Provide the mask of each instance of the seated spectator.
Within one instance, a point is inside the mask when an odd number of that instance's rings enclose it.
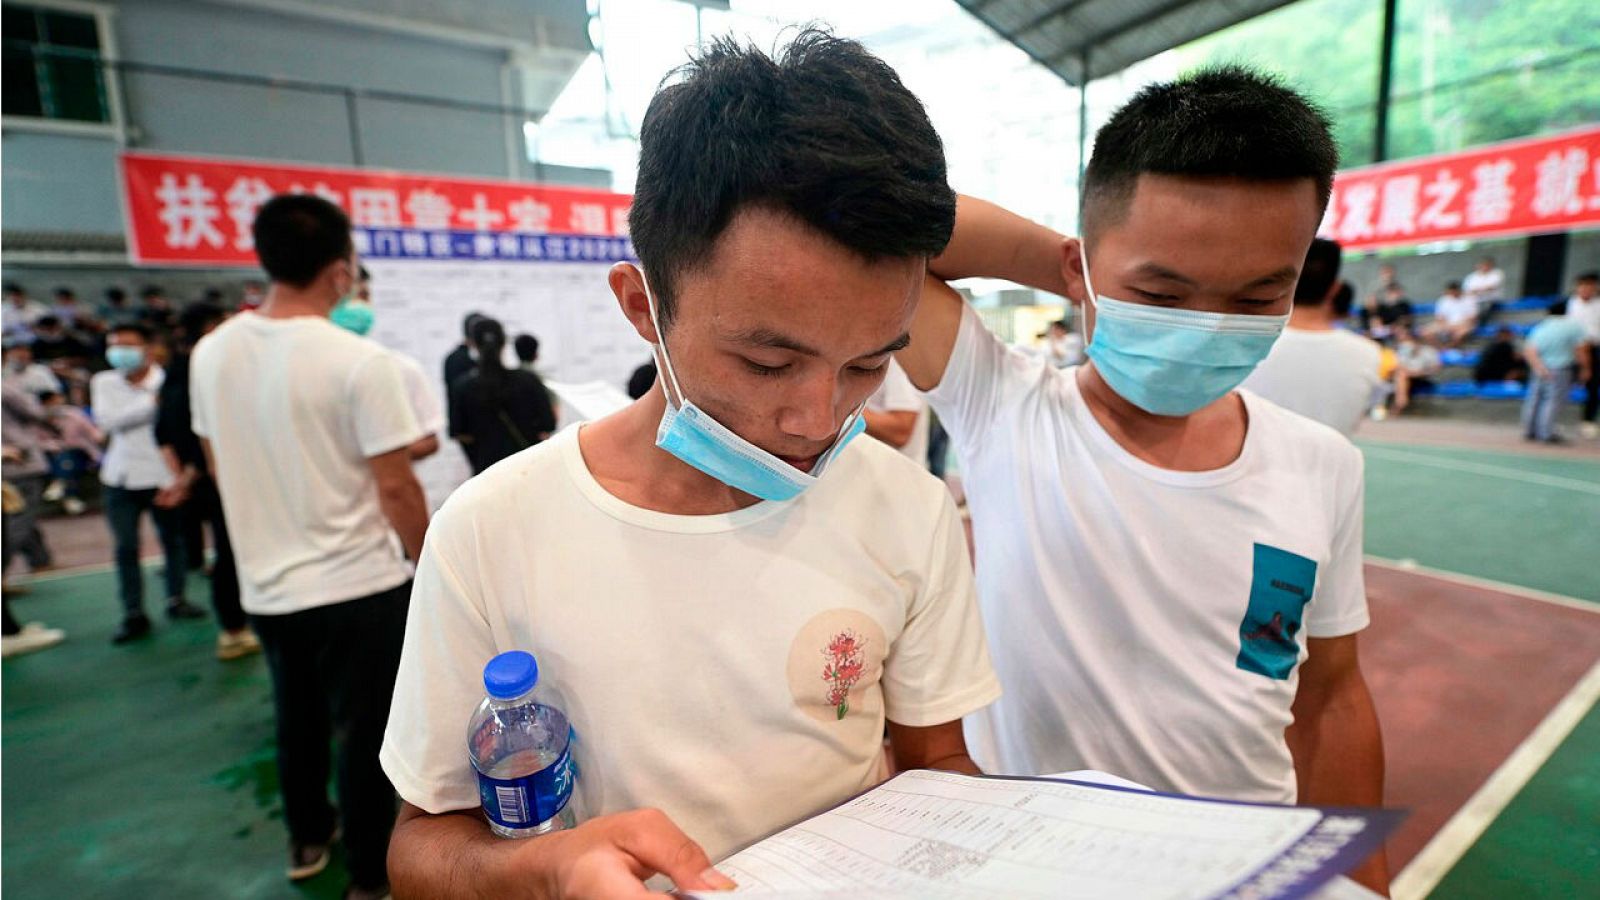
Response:
[[[62,321],[69,330],[87,334],[94,334],[102,330],[100,321],[95,312],[79,302],[74,291],[66,287],[60,287],[55,290],[55,302],[51,313]]]
[[[1438,349],[1426,341],[1417,339],[1406,324],[1395,325],[1394,336],[1396,355],[1396,364],[1392,374],[1394,391],[1392,408],[1395,414],[1400,414],[1409,407],[1413,393],[1419,388],[1432,386],[1432,379],[1443,367]]]
[[[475,475],[503,459],[545,440],[555,430],[556,420],[550,398],[542,381],[534,372],[506,368],[502,361],[506,340],[503,328],[498,321],[483,316],[474,322],[471,341],[478,352],[478,365],[475,370],[463,376],[451,387],[449,434],[463,446]]]
[[[36,337],[32,347],[33,356],[39,362],[49,364],[59,375],[64,368],[81,368],[87,365],[93,353],[92,346],[76,334],[67,330],[62,320],[53,315],[46,315],[37,320],[34,327]]]
[[[1476,330],[1479,322],[1479,308],[1476,300],[1465,295],[1459,282],[1450,282],[1447,286],[1445,292],[1435,303],[1434,317],[1424,331],[1424,336],[1446,347],[1457,347]]]
[[[1523,381],[1527,380],[1528,370],[1519,350],[1514,334],[1510,328],[1502,326],[1496,332],[1492,341],[1483,351],[1474,369],[1474,381],[1481,385],[1494,382]]]
[[[1587,350],[1585,329],[1580,322],[1567,316],[1567,302],[1563,300],[1550,306],[1549,315],[1531,330],[1524,345],[1524,356],[1532,373],[1522,412],[1522,425],[1525,438],[1554,444],[1566,442],[1555,428],[1572,386],[1574,366],[1580,381],[1587,382],[1590,376],[1590,359]]]
[[[43,499],[49,502],[61,502],[64,510],[71,515],[81,515],[87,506],[82,499],[82,478],[93,468],[98,467],[107,437],[92,421],[82,408],[68,404],[64,395],[58,392],[42,394],[40,401],[49,422],[57,433],[45,442],[50,469],[51,481],[44,490]]]
[[[6,337],[4,344],[4,363],[5,379],[36,396],[51,392],[61,392],[62,383],[49,367],[35,361],[30,339]]]
[[[49,307],[44,304],[29,297],[25,289],[15,282],[9,282],[4,285],[3,330],[5,338],[31,338],[34,334],[33,329],[38,320],[50,314]]]
[[[141,293],[142,305],[138,311],[139,319],[155,332],[162,334],[172,331],[177,325],[177,313],[171,302],[166,296],[162,288],[152,285],[145,288]]]
[[[98,308],[98,317],[108,328],[132,323],[139,320],[138,311],[129,305],[126,291],[116,286],[105,290],[105,298]]]
[[[657,367],[653,360],[638,367],[631,375],[627,387],[627,393],[630,398],[636,400],[646,395],[655,384],[657,376]]]
[[[1368,323],[1369,332],[1372,337],[1382,340],[1395,335],[1397,328],[1402,327],[1409,330],[1413,323],[1414,307],[1407,297],[1403,287],[1396,283],[1388,287],[1382,300],[1372,311]]]
[[[1465,295],[1476,303],[1481,317],[1486,318],[1491,314],[1498,303],[1504,299],[1505,277],[1503,271],[1497,267],[1493,258],[1485,256],[1478,261],[1473,272],[1469,273],[1463,280],[1462,285]]]

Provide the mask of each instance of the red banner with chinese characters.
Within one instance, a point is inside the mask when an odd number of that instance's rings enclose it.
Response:
[[[280,193],[314,193],[344,208],[351,217],[359,250],[383,255],[434,258],[469,257],[528,260],[602,260],[631,257],[631,244],[625,240],[630,196],[610,192],[481,179],[134,152],[120,155],[121,182],[130,254],[135,263],[149,265],[257,266],[250,229],[258,208],[268,199]]]
[[[1507,237],[1600,226],[1600,124],[1556,135],[1504,142],[1457,153],[1398,161],[1338,172],[1330,205],[1318,234],[1338,241],[1347,249],[1364,249],[1447,240]]]

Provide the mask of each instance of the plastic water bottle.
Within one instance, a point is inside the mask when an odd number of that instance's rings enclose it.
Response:
[[[488,695],[475,711],[468,729],[468,752],[478,776],[481,802],[492,831],[503,838],[525,838],[575,826],[571,801],[576,778],[571,756],[571,727],[562,710],[533,700],[533,691],[539,676],[535,657],[524,651],[509,651],[496,656],[484,666],[484,684]]]

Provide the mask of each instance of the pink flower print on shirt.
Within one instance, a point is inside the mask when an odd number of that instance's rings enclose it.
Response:
[[[827,701],[836,710],[836,718],[842,720],[849,711],[848,694],[865,672],[864,651],[867,643],[855,631],[847,629],[833,636],[822,653],[825,661],[821,679],[829,685]]]

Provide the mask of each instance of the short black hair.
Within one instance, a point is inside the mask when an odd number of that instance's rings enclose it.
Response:
[[[631,237],[658,303],[662,327],[671,321],[678,277],[706,263],[717,241],[737,213],[748,208],[766,208],[787,214],[868,260],[936,256],[947,245],[954,225],[955,195],[948,183],[943,146],[920,101],[904,86],[893,70],[859,43],[807,28],[773,56],[725,37],[711,42],[657,90],[642,121],[638,174],[629,220]]]
[[[1551,317],[1560,317],[1566,315],[1568,308],[1568,301],[1564,298],[1556,301],[1548,307],[1548,312]]]
[[[188,306],[179,314],[178,325],[180,333],[185,344],[191,346],[196,343],[211,325],[226,318],[227,312],[223,306],[205,301],[201,301]]]
[[[54,294],[57,298],[64,297],[71,297],[75,299],[75,293],[71,288],[63,286],[55,289]]]
[[[61,318],[53,314],[42,316],[34,322],[34,328],[54,329],[52,328],[63,327],[63,322]]]
[[[1275,77],[1242,66],[1228,65],[1198,70],[1171,82],[1147,86],[1121,107],[1098,132],[1085,174],[1081,201],[1085,234],[1120,220],[1132,198],[1140,175],[1151,174],[1203,177],[1233,177],[1266,182],[1310,178],[1316,183],[1321,209],[1327,206],[1339,157],[1324,111]]]
[[[472,337],[474,326],[478,320],[485,318],[484,315],[478,312],[470,312],[463,318],[463,337],[470,341]]]
[[[26,293],[19,283],[13,282],[5,282],[3,288],[4,294],[22,294]]]
[[[145,287],[141,292],[141,298],[148,299],[152,297],[164,295],[164,290],[158,286],[151,285]]]
[[[353,249],[350,220],[344,212],[328,200],[309,194],[286,194],[273,197],[260,208],[252,227],[256,253],[263,268],[272,280],[298,288],[308,287],[329,264],[351,256]]]
[[[1446,284],[1446,291],[1458,291],[1462,290],[1461,282],[1457,281],[1451,281]]]
[[[1293,301],[1295,305],[1316,306],[1323,302],[1338,277],[1342,261],[1342,248],[1337,242],[1323,238],[1314,238],[1309,248],[1297,283],[1294,290]]]
[[[155,336],[153,330],[142,323],[128,322],[118,324],[109,329],[108,334],[130,333],[139,336],[144,342],[149,343],[153,341]]]
[[[126,293],[122,288],[112,287],[105,290],[105,296],[110,303],[121,305],[126,299]]]
[[[515,337],[513,344],[516,354],[521,362],[526,363],[534,361],[538,357],[539,343],[537,338],[530,334],[522,334]]]
[[[1578,274],[1575,279],[1576,282],[1600,282],[1600,271],[1590,271]]]
[[[1330,302],[1330,308],[1335,318],[1342,320],[1350,316],[1354,301],[1355,293],[1353,286],[1347,281],[1341,281]]]

